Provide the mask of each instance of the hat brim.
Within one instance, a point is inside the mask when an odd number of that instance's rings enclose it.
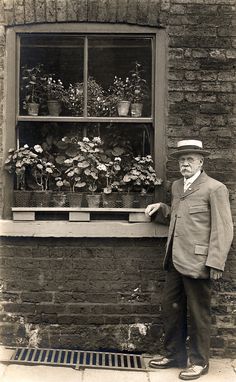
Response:
[[[200,149],[183,149],[175,151],[170,154],[170,157],[176,158],[182,155],[188,154],[189,153],[193,153],[193,154],[195,153],[203,155],[205,157],[210,155],[210,152],[206,150]]]

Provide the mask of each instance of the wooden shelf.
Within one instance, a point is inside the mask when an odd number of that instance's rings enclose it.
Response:
[[[72,122],[70,123],[77,122],[82,122],[89,123],[87,122],[114,123],[152,123],[153,119],[148,117],[148,118],[139,117],[141,118],[126,117],[84,117],[62,116],[26,116],[21,115],[17,116],[17,121],[27,122]]]
[[[37,220],[38,213],[41,213],[41,221],[43,212],[45,216],[45,220],[47,220],[47,214],[51,214],[57,220],[57,213],[66,213],[66,217],[62,219],[60,214],[58,220],[63,220],[83,222],[89,222],[96,219],[93,215],[98,216],[102,214],[104,220],[110,220],[111,215],[115,216],[118,215],[121,220],[127,221],[131,223],[140,222],[150,222],[150,218],[145,215],[143,208],[91,208],[83,207],[79,208],[75,207],[12,207],[13,217],[13,221],[33,221]]]

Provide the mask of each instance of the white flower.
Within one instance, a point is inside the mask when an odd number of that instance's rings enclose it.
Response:
[[[93,140],[93,142],[97,143],[101,143],[101,138],[99,137],[94,137]]]
[[[26,144],[25,143],[24,148],[28,148],[30,147]]]
[[[120,163],[121,159],[120,157],[115,157],[114,159],[115,161],[119,161]]]
[[[101,171],[106,171],[107,169],[105,165],[103,164],[99,164],[97,167],[98,170]]]
[[[35,144],[34,149],[37,153],[42,153],[43,151],[42,147],[40,145],[36,145]]]
[[[83,142],[89,142],[89,138],[85,137],[83,138]]]

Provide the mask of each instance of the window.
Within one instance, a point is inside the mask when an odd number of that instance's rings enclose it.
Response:
[[[115,149],[120,141],[131,149],[133,157],[152,155],[158,176],[164,179],[164,152],[165,80],[165,40],[163,32],[148,28],[126,26],[67,25],[19,27],[8,31],[8,46],[10,50],[8,57],[8,74],[13,77],[8,82],[8,111],[6,135],[6,147],[23,147],[26,143],[30,148],[39,145],[45,149],[54,163],[59,163],[63,156],[57,142],[65,142],[65,137],[69,139],[73,137],[82,142],[85,137],[91,141],[95,137],[100,137],[106,149]],[[48,102],[53,97],[48,97],[49,83],[62,84],[64,91],[58,111],[51,111]],[[14,204],[12,193],[5,193],[5,217],[11,216],[11,208]],[[32,100],[32,93],[40,108],[36,111],[30,109],[29,104]],[[141,76],[143,88],[138,85],[136,89],[132,80],[137,78],[137,74]],[[29,177],[27,180],[26,189],[36,190],[36,186]],[[6,176],[5,189],[13,188],[11,179]],[[128,105],[124,111],[118,101],[128,101]],[[136,108],[138,103],[142,103],[141,110]],[[36,74],[32,71],[36,69]]]

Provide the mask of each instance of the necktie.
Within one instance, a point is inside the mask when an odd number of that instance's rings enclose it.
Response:
[[[191,181],[187,179],[184,183],[184,191],[185,193],[190,186],[191,184]]]

